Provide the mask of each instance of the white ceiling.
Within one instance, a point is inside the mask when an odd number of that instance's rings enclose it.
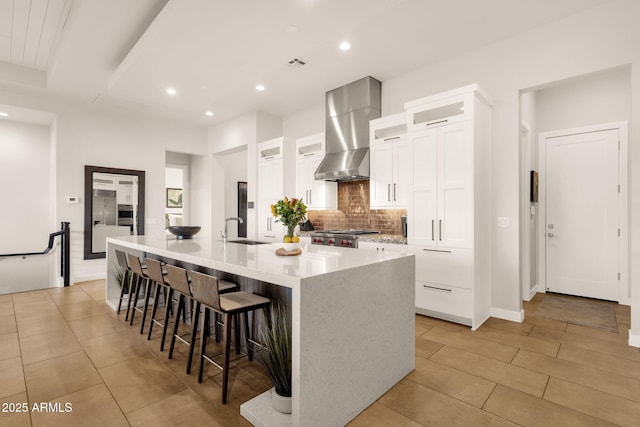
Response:
[[[368,75],[383,81],[415,69],[514,35],[609,1],[603,0],[190,0],[12,0],[0,0],[0,85],[18,85],[14,73],[7,73],[2,61],[21,67],[46,70],[46,92],[60,94],[88,102],[98,102],[129,111],[142,111],[208,125],[257,109],[276,115],[283,115],[323,102],[326,91]],[[307,61],[307,65],[297,69],[289,68],[288,63],[293,57]],[[346,52],[339,50],[338,43],[349,40],[353,48]],[[175,97],[168,96],[165,91],[170,86],[179,91]],[[267,88],[263,93],[254,89],[259,82]],[[204,116],[206,109],[215,112],[214,118]],[[67,13],[68,19],[59,37]]]

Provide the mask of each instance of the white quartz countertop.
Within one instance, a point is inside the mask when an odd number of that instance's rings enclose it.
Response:
[[[274,253],[281,245],[277,243],[256,245],[252,245],[224,242],[219,240],[196,236],[189,240],[178,240],[172,236],[126,236],[106,239],[108,242],[161,256],[259,280],[278,284],[293,288],[299,286],[302,279],[383,262],[407,256],[413,256],[394,252],[362,251],[349,248],[333,247],[318,245],[301,245],[302,254],[297,256],[278,256]]]

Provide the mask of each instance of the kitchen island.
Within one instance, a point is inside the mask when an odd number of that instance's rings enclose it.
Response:
[[[255,426],[340,426],[347,423],[414,369],[415,256],[325,246],[303,245],[301,255],[281,257],[274,255],[279,244],[247,245],[204,238],[179,241],[172,237],[129,236],[107,239],[107,303],[115,310],[119,294],[115,248],[134,253],[211,269],[220,274],[228,274],[284,288],[291,294],[293,388],[291,416],[276,413],[270,406],[269,391],[241,405],[241,414]]]

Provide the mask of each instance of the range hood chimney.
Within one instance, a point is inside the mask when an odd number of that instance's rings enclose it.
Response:
[[[326,143],[325,155],[314,174],[316,180],[339,181],[351,181],[368,179],[370,170],[369,149],[369,121],[381,117],[381,82],[369,76],[326,93],[326,122],[325,133]]]

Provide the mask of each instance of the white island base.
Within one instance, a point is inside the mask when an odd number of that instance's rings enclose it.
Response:
[[[133,236],[120,239],[109,239],[108,264],[111,268],[115,261],[113,249],[118,246],[286,287],[292,291],[292,415],[279,414],[270,407],[270,391],[241,405],[241,414],[255,426],[342,426],[351,420],[415,368],[415,259],[413,255],[320,246],[304,246],[302,255],[295,257],[279,257],[274,254],[278,244],[251,246],[201,239],[182,244],[170,238],[155,239],[143,236]],[[112,274],[108,274],[107,299],[117,298],[118,289]]]

